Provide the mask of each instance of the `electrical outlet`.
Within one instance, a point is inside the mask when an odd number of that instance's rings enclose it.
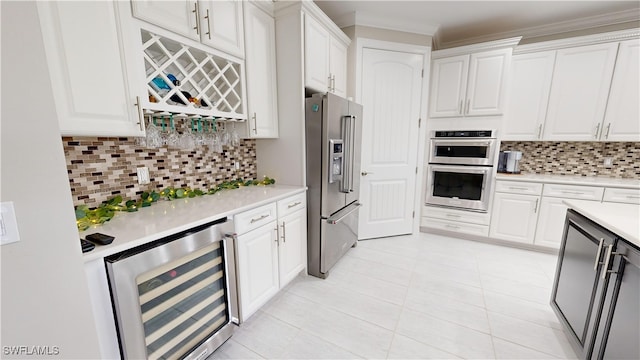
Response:
[[[604,160],[604,167],[607,168],[612,168],[613,166],[613,161],[612,157],[605,157]]]
[[[137,171],[138,184],[144,185],[145,184],[149,184],[150,182],[149,171],[147,167],[139,167],[135,170]]]
[[[240,169],[240,165],[239,161],[235,161],[235,169],[238,170]]]

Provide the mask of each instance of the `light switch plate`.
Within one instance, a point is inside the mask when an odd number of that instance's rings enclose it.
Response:
[[[0,240],[0,245],[4,245],[20,241],[18,229],[17,222],[14,209],[13,202],[0,202],[0,231],[1,235]]]

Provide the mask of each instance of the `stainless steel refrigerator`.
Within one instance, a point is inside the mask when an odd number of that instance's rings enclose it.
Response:
[[[357,244],[358,211],[361,205],[358,201],[360,177],[361,130],[362,106],[353,102],[330,93],[313,95],[306,99],[306,117],[305,121],[306,141],[306,164],[308,223],[308,274],[326,279],[329,271],[349,249]]]

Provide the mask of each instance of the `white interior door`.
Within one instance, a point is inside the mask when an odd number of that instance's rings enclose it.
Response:
[[[358,238],[363,239],[412,233],[413,229],[419,130],[422,90],[422,75],[424,56],[420,54],[364,48],[362,54],[362,95],[361,100],[363,107],[360,201],[363,205],[359,215]]]

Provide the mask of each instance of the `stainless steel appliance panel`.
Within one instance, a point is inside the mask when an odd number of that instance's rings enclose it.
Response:
[[[473,166],[428,165],[428,183],[426,201],[427,204],[437,205],[483,212],[488,212],[490,193],[491,195],[493,167]]]
[[[477,165],[492,166],[494,162],[495,147],[497,146],[497,139],[464,139],[460,140],[442,139],[432,139],[429,159],[429,163],[452,164]]]
[[[309,274],[324,278],[329,270],[349,248],[357,242],[357,223],[360,165],[362,107],[341,97],[329,94],[315,94],[306,100],[306,116],[305,123],[308,197],[307,205],[308,217],[308,243],[307,250]],[[342,220],[334,222],[334,220],[345,216]],[[336,148],[336,143],[342,146]]]
[[[131,359],[154,358],[205,358],[230,337],[238,321],[238,306],[235,267],[235,236],[224,234],[233,232],[233,222],[222,219],[216,222],[174,235],[143,246],[113,255],[105,259],[116,317],[122,358]]]
[[[360,203],[352,203],[329,218],[321,220],[321,245],[320,272],[324,278],[328,272],[349,249],[357,244],[357,229]]]

